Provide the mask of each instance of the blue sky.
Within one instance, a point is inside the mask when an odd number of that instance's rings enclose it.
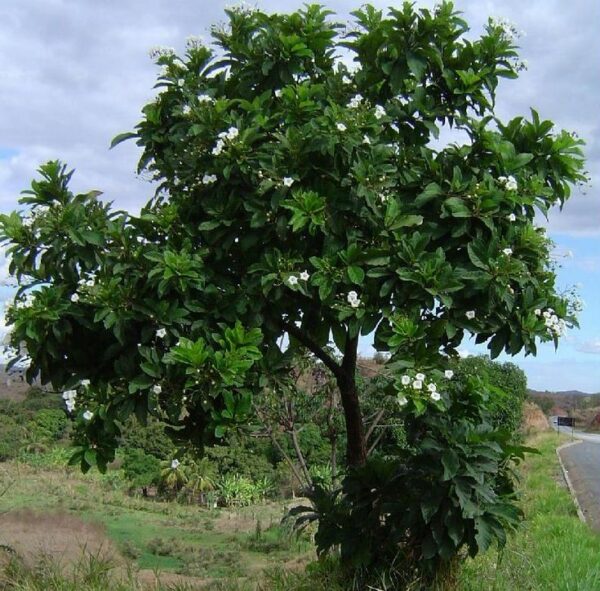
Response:
[[[98,2],[20,0],[0,3],[0,179],[0,212],[14,209],[20,191],[28,186],[41,162],[58,157],[77,169],[73,186],[75,190],[99,189],[120,208],[136,211],[151,193],[145,180],[135,175],[138,151],[130,141],[109,152],[109,140],[118,133],[132,129],[139,119],[139,110],[154,94],[155,67],[148,58],[148,49],[159,44],[182,50],[188,35],[208,36],[209,25],[220,22],[226,2],[215,0],[203,4],[195,0],[105,0]],[[600,176],[600,118],[597,111],[600,95],[600,1],[591,0],[459,0],[454,3],[477,35],[489,16],[505,17],[526,33],[520,38],[521,58],[528,61],[528,68],[517,81],[503,82],[498,93],[497,113],[502,119],[528,114],[530,105],[562,128],[575,131],[587,141],[588,167],[592,181],[585,194],[577,190],[562,212],[552,212],[548,228],[559,253],[572,252],[572,258],[560,258],[559,287],[567,288],[577,284],[587,305],[581,316],[581,330],[569,333],[556,353],[551,345],[541,347],[537,358],[512,359],[526,370],[531,388],[556,390],[573,389],[600,393],[600,203],[597,180]],[[344,19],[363,0],[331,0],[324,3]],[[255,4],[267,10],[291,10],[302,6],[302,1],[262,0]],[[372,2],[380,8],[401,3],[376,0]],[[0,298],[7,299],[11,290],[0,286]],[[0,260],[0,279],[6,276],[6,263]],[[477,352],[469,342],[464,342],[464,351]],[[416,5],[432,7],[433,1],[416,1]]]

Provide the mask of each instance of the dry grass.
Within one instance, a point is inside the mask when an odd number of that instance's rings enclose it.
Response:
[[[107,536],[104,525],[91,522],[87,522],[76,516],[63,512],[49,513],[45,512],[19,510],[0,514],[0,545],[11,548],[27,565],[32,566],[40,556],[44,556],[64,568],[69,568],[81,559],[82,554],[90,554],[99,558],[116,562],[121,562],[119,553]]]

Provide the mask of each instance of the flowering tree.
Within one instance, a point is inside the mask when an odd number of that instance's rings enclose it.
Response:
[[[171,425],[173,436],[202,446],[245,420],[258,388],[276,388],[300,348],[312,352],[336,378],[347,431],[347,463],[359,467],[366,459],[365,433],[355,378],[359,336],[373,338],[376,349],[391,352],[389,366],[397,373],[385,392],[420,411],[447,403],[441,388],[445,366],[467,334],[487,343],[492,354],[536,353],[536,341],[556,340],[575,319],[569,300],[556,292],[550,241],[533,217],[568,199],[571,185],[585,180],[580,140],[537,115],[501,122],[494,114],[495,93],[500,78],[515,79],[522,65],[517,59],[512,26],[491,20],[479,39],[466,39],[467,26],[448,1],[433,10],[415,10],[409,2],[385,15],[369,6],[354,12],[355,28],[345,30],[314,4],[291,14],[268,14],[255,10],[227,9],[228,25],[213,29],[214,49],[190,38],[184,57],[166,48],[151,52],[160,68],[157,98],[143,107],[143,118],[133,133],[118,135],[113,144],[133,137],[143,151],[139,166],[159,184],[156,194],[136,217],[99,202],[97,192],[73,196],[67,185],[71,175],[59,162],[47,163],[20,202],[30,210],[1,217],[2,236],[9,245],[12,271],[22,284],[8,317],[14,347],[31,358],[28,374],[65,391],[70,410],[78,417],[79,443],[75,461],[102,468],[112,457],[121,421],[131,414],[156,414]],[[460,130],[453,144],[433,141],[450,130]],[[330,353],[332,341],[340,356]]]

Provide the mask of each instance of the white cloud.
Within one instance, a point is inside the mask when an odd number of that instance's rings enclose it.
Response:
[[[199,4],[193,0],[181,0],[176,3],[160,0],[149,5],[141,0],[68,3],[63,0],[24,0],[0,5],[0,72],[2,76],[0,135],[3,149],[17,149],[18,155],[0,161],[0,209],[14,208],[19,191],[27,187],[39,164],[48,158],[59,158],[78,170],[73,180],[80,190],[99,189],[118,207],[136,210],[151,194],[153,189],[134,175],[139,151],[131,142],[108,152],[109,140],[119,132],[129,130],[137,123],[141,106],[152,96],[156,70],[146,53],[154,45],[173,46],[181,52],[188,34],[208,35],[209,26],[224,19],[223,9],[229,2],[221,1]],[[554,119],[560,127],[573,128],[590,141],[590,169],[595,176],[600,168],[600,147],[597,139],[596,109],[599,81],[591,74],[597,70],[596,56],[600,54],[600,39],[595,28],[600,16],[600,4],[592,0],[578,0],[567,3],[556,0],[512,0],[476,2],[460,0],[455,4],[473,26],[473,36],[480,32],[489,14],[506,17],[528,33],[519,43],[531,68],[518,81],[502,82],[498,96],[498,111],[503,117],[527,113],[530,105],[539,107],[541,115]],[[598,234],[599,200],[593,197],[572,199],[560,215],[552,216],[550,226],[553,232]],[[338,13],[341,21],[361,2],[345,0],[333,0],[328,5]],[[266,10],[282,10],[281,3],[270,0],[257,3]],[[300,0],[285,4],[286,12],[303,6]],[[375,4],[386,9],[388,0],[376,0]],[[419,4],[432,6],[433,1]]]
[[[600,338],[596,338],[577,342],[575,345],[575,349],[580,352],[585,353],[596,354],[600,354]]]

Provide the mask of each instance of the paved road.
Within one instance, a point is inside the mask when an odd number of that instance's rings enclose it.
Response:
[[[562,433],[568,436],[572,436],[573,438],[600,444],[600,434],[593,434],[581,432],[576,429],[572,430],[572,427],[557,427],[556,421],[557,417],[553,416],[550,416],[549,419],[552,429],[556,431],[558,429]]]
[[[593,529],[600,531],[600,436],[580,433],[575,433],[575,437],[583,442],[563,448],[559,452],[572,484],[586,520]]]

